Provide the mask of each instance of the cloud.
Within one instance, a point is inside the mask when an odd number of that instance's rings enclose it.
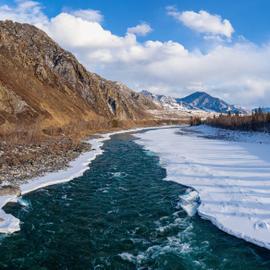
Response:
[[[127,29],[128,33],[136,34],[137,35],[144,36],[153,31],[152,30],[152,29],[150,25],[146,23],[143,23],[139,24],[134,27],[131,27]]]
[[[49,18],[42,12],[42,8],[38,3],[29,1],[19,1],[15,7],[5,6],[0,6],[0,17],[32,23],[43,29],[63,47],[74,53],[78,58],[90,71],[98,73],[109,79],[122,81],[136,90],[148,89],[157,93],[168,94],[180,97],[195,90],[203,89],[214,95],[224,98],[230,102],[248,106],[269,105],[270,95],[270,80],[269,76],[270,68],[270,44],[256,45],[244,39],[230,44],[219,43],[203,53],[199,48],[193,51],[187,49],[180,42],[168,41],[164,42],[150,40],[139,42],[135,34],[128,31],[124,36],[117,35],[106,29],[99,22],[86,19],[81,16],[77,16],[72,12],[63,12],[54,17]],[[37,13],[37,17],[32,15]]]
[[[223,19],[218,15],[212,15],[206,11],[202,10],[198,12],[190,11],[179,12],[175,7],[167,7],[167,14],[173,17],[182,23],[187,27],[191,29],[200,33],[207,34],[205,35],[223,36],[227,38],[231,38],[232,34],[233,34],[234,30],[229,20]]]
[[[49,23],[43,24],[42,29],[44,30],[51,36],[59,42],[60,42],[62,46],[75,49],[79,49],[83,48],[85,49],[89,48],[89,50],[94,48],[97,49],[103,49],[108,47],[121,47],[123,43],[128,42],[128,38],[124,38],[114,35],[109,31],[104,29],[98,22],[86,20],[82,18],[68,13],[63,12],[58,15],[50,19]]]
[[[31,24],[39,25],[41,23],[43,24],[48,22],[48,20],[47,16],[43,13],[41,4],[37,2],[33,1],[26,1],[19,0],[15,1],[16,5],[14,7],[6,5],[4,5],[0,6],[0,20],[12,20],[20,22],[27,22]]]
[[[84,20],[89,21],[101,23],[103,20],[103,16],[99,10],[85,9],[78,9],[80,10],[73,11],[71,14]]]

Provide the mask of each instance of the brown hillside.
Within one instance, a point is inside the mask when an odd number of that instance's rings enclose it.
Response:
[[[102,123],[114,120],[139,120],[151,118],[146,110],[153,109],[158,109],[156,105],[144,96],[133,91],[119,83],[106,80],[96,74],[88,72],[76,59],[72,54],[64,50],[42,31],[32,25],[16,23],[9,21],[1,21],[0,26],[0,132],[4,133],[27,127],[43,130],[86,122]]]

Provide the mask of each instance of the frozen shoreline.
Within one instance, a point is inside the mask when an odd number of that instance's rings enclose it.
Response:
[[[217,227],[225,232],[270,250],[270,138],[269,134],[253,133],[244,133],[230,130],[228,140],[222,140],[217,136],[226,131],[204,126],[199,127],[181,128],[172,130],[149,131],[136,135],[138,143],[159,156],[161,165],[167,170],[166,180],[173,181],[192,188],[199,193],[201,203],[198,209],[198,214],[203,218],[209,220]]]
[[[205,125],[200,125],[196,126],[189,127],[188,126],[187,131],[197,132],[201,134],[200,135],[215,139],[222,139],[231,141],[236,142],[257,143],[270,144],[270,134],[268,133],[259,132],[253,131],[254,132],[248,131],[241,131],[219,128],[209,126]]]
[[[105,141],[110,140],[111,136],[117,134],[140,131],[148,129],[161,129],[165,127],[160,127],[155,127],[137,128],[125,130],[102,134],[95,134],[101,137],[91,139],[87,142],[92,145],[91,146],[92,149],[88,152],[83,153],[78,157],[74,160],[69,163],[69,167],[55,172],[51,172],[42,176],[33,178],[28,180],[27,182],[20,185],[21,195],[32,192],[32,191],[49,186],[70,181],[78,177],[82,176],[84,172],[88,169],[90,163],[99,155],[103,153],[102,147]],[[3,208],[7,203],[12,202],[18,202],[18,197],[15,195],[9,195],[5,196],[0,196],[0,233],[12,233],[20,230],[20,220],[13,216],[4,212]]]

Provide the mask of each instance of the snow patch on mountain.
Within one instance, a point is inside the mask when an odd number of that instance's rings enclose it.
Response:
[[[184,98],[176,99],[177,102],[183,102],[200,109],[205,111],[221,113],[231,113],[246,114],[247,112],[243,108],[233,105],[231,105],[219,98],[215,97],[212,96],[205,92],[203,92],[197,91],[199,92],[192,93],[192,94],[185,97]]]
[[[142,90],[141,93],[142,94],[147,97],[151,99],[153,101],[158,105],[164,107],[162,108],[170,110],[187,111],[198,111],[199,109],[194,106],[187,104],[189,103],[182,102],[178,102],[177,99],[169,96],[161,95],[154,94],[146,90]]]
[[[168,96],[162,95],[157,95],[150,92],[146,90],[141,91],[141,95],[142,94],[161,106],[165,109],[173,110],[194,112],[199,113],[197,112],[218,113],[231,113],[246,114],[247,112],[246,110],[240,107],[233,105],[231,105],[220,99],[212,96],[204,92],[196,92],[183,98],[176,98]]]

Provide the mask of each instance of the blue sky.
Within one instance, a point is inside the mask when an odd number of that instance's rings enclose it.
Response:
[[[46,1],[39,1],[43,5],[45,13],[50,17],[55,16],[64,10],[91,9],[100,10],[105,18],[103,25],[114,33],[122,36],[125,32],[127,27],[135,25],[139,22],[147,22],[151,24],[154,30],[148,38],[161,40],[165,41],[171,39],[175,40],[190,46],[196,46],[201,40],[197,37],[190,30],[167,17],[165,7],[171,5],[175,6],[180,10],[205,10],[213,14],[218,14],[222,17],[228,19],[233,23],[235,30],[238,35],[242,35],[249,40],[257,43],[261,43],[269,40],[270,36],[270,18],[269,14],[270,6],[270,1],[266,0],[253,1],[251,0],[225,0],[221,1],[211,0],[174,0],[170,1],[166,0],[99,0],[82,1],[84,0]],[[0,1],[0,3],[14,4],[14,1]]]
[[[22,0],[12,1],[0,0],[0,19],[11,19],[15,21],[31,23],[45,31],[62,46],[74,53],[85,66],[91,71],[96,72],[109,79],[121,81],[136,90],[148,89],[154,92],[179,96],[187,94],[194,90],[204,90],[214,95],[224,98],[230,102],[247,106],[270,105],[270,80],[268,76],[270,69],[268,58],[270,54],[270,17],[268,13],[270,9],[270,1],[264,0],[257,1],[247,0],[234,1],[230,0],[217,1],[211,0],[200,1],[196,0],[131,0],[51,1],[38,1]]]

